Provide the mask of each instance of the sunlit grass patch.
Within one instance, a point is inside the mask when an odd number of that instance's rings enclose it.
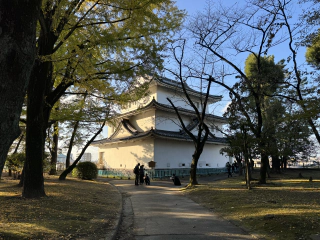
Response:
[[[302,176],[308,176],[304,179],[299,178],[299,171],[288,171],[284,174],[271,174],[271,178],[267,180],[267,184],[258,184],[258,181],[252,181],[253,190],[246,190],[244,177],[235,177],[217,181],[204,185],[197,186],[193,189],[184,192],[195,201],[196,201],[220,215],[246,228],[251,232],[258,233],[262,237],[269,239],[307,239],[310,235],[320,233],[320,181],[320,171],[310,171],[302,172]],[[258,173],[256,172],[253,178],[259,178]],[[314,178],[309,182],[309,176]]]
[[[0,236],[8,236],[13,239],[15,238],[19,238],[21,239],[30,237],[30,233],[35,233],[37,232],[36,236],[39,237],[46,235],[46,236],[50,235],[54,235],[56,236],[60,233],[58,232],[50,229],[39,225],[38,223],[29,223],[10,222],[6,223],[2,223],[0,226],[2,228],[2,232]]]

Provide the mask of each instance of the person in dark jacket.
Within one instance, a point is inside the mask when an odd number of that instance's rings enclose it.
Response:
[[[144,182],[145,171],[144,170],[144,165],[141,165],[139,171],[140,180],[140,184],[141,186]]]
[[[135,185],[139,185],[139,169],[140,163],[139,163],[135,166],[134,170],[135,178]]]
[[[228,179],[230,175],[232,178],[231,168],[231,164],[228,162],[227,161],[226,168],[227,166],[228,177]]]
[[[179,178],[174,174],[173,174],[171,178],[171,179],[173,182],[175,186],[181,186],[181,183]]]

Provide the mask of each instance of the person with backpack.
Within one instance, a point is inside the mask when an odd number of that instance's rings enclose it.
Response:
[[[140,163],[138,163],[135,167],[133,171],[135,175],[135,185],[139,185],[139,169]]]
[[[144,165],[141,165],[139,171],[140,185],[143,185],[144,181],[144,177],[145,173]]]

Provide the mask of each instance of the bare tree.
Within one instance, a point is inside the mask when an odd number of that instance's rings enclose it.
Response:
[[[211,57],[207,61],[208,66],[213,59],[220,60],[220,64],[225,69],[229,69],[229,73],[223,72],[219,77],[211,78],[211,81],[223,87],[229,91],[232,101],[237,104],[239,110],[247,121],[247,125],[258,141],[258,148],[261,156],[260,183],[266,183],[266,175],[269,164],[268,155],[266,150],[267,143],[264,137],[263,120],[263,110],[266,94],[265,90],[262,86],[266,80],[264,76],[265,70],[261,61],[263,55],[267,54],[269,49],[274,45],[283,41],[282,36],[275,40],[274,35],[281,30],[281,25],[278,25],[277,18],[279,9],[273,5],[261,5],[262,1],[252,1],[250,7],[246,6],[240,10],[238,6],[228,7],[218,6],[218,8],[209,3],[206,11],[197,15],[189,26],[192,35],[199,50]],[[257,75],[253,78],[248,76],[242,68],[233,57],[235,55],[240,55],[244,53],[248,54],[253,54],[256,59],[256,67]],[[227,84],[223,79],[226,74],[235,76],[240,82]],[[249,114],[246,106],[249,97],[254,104],[254,114]],[[217,68],[217,63],[215,66],[211,64],[212,68]],[[246,89],[246,95],[243,89],[244,85]],[[206,74],[211,74],[211,71]]]
[[[186,98],[187,103],[193,108],[198,124],[197,125],[197,134],[194,135],[190,129],[188,129],[181,116],[178,108],[173,102],[170,98],[166,98],[174,109],[176,114],[183,129],[191,139],[194,145],[194,152],[192,156],[191,166],[190,171],[190,177],[189,186],[196,185],[198,184],[196,172],[197,172],[197,167],[198,161],[202,153],[210,132],[209,128],[206,122],[206,112],[210,90],[211,84],[211,80],[205,81],[208,83],[206,87],[206,92],[204,96],[200,97],[201,101],[200,102],[201,107],[199,108],[196,106],[194,101],[191,97],[186,87],[187,78],[183,75],[182,70],[184,66],[184,56],[186,40],[178,41],[180,45],[172,47],[172,51],[174,59],[178,66],[178,72],[173,71],[168,69],[170,72],[172,74],[180,81],[183,93]]]
[[[298,31],[302,31],[302,34],[304,34],[302,23],[296,23],[295,25],[290,22],[290,14],[287,8],[291,1],[278,1],[279,11],[279,17],[281,17],[282,23],[287,30],[288,37],[289,39],[288,43],[288,47],[291,53],[290,60],[292,59],[293,64],[292,71],[289,72],[289,78],[288,76],[287,86],[293,89],[295,93],[295,96],[282,96],[296,103],[301,109],[304,113],[302,117],[306,119],[312,130],[319,144],[320,144],[320,135],[316,120],[319,116],[319,107],[318,107],[320,100],[318,96],[319,92],[319,77],[311,84],[306,84],[306,77],[304,76],[305,70],[300,68],[297,60],[298,56],[298,51],[299,43],[295,41],[295,36]]]

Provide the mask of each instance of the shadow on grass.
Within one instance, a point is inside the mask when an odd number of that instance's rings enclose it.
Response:
[[[90,236],[90,239],[96,239],[103,238],[106,234],[113,226],[115,217],[119,211],[121,198],[117,191],[107,183],[100,183],[92,181],[70,180],[61,182],[57,179],[53,179],[45,179],[45,189],[47,197],[36,199],[27,199],[20,197],[22,192],[17,192],[22,188],[17,188],[14,181],[6,181],[5,185],[0,185],[0,197],[1,207],[0,212],[1,232],[0,239],[69,239]]]

